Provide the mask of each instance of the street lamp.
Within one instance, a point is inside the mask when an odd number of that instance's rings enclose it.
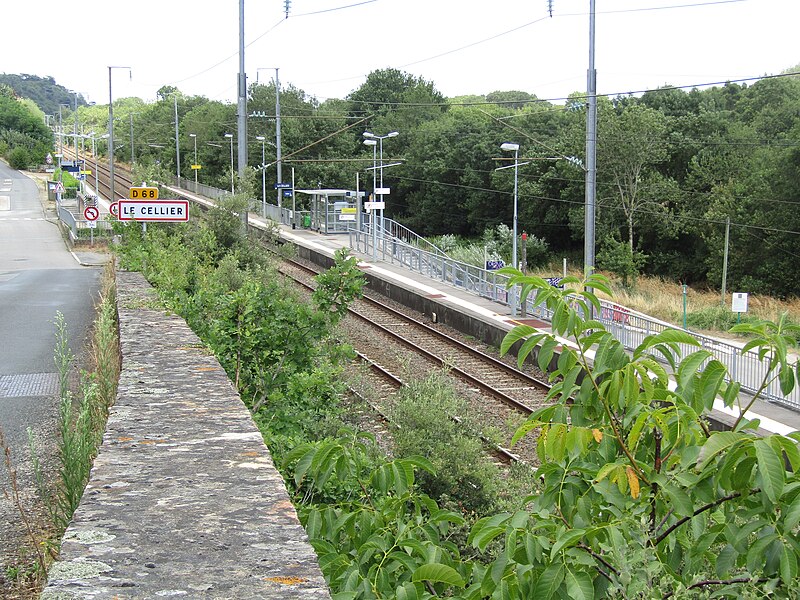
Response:
[[[512,246],[512,261],[514,269],[518,268],[517,255],[517,233],[518,211],[518,169],[519,165],[518,160],[519,144],[507,142],[500,145],[502,151],[514,151],[514,181],[513,204],[513,224],[512,233],[513,237]],[[510,303],[512,316],[516,316],[516,293],[512,287],[511,299]]]
[[[398,136],[400,132],[394,131],[382,136],[377,135],[366,130],[362,135],[368,139],[379,141],[380,166],[379,164],[380,174],[380,186],[377,191],[380,197],[380,202],[384,202],[383,197],[384,193],[388,193],[383,186],[383,155],[382,144],[384,139],[391,138]],[[384,209],[381,207],[381,237],[384,238]]]
[[[234,165],[233,142],[233,134],[227,133],[223,136],[230,139],[230,145],[231,167],[231,191],[232,195],[235,194],[234,183]]]
[[[109,124],[108,128],[109,142],[109,154],[110,176],[110,202],[115,202],[114,194],[115,182],[114,177],[115,173],[114,162],[114,148],[113,125],[113,108],[112,85],[112,69],[129,69],[129,77],[131,76],[130,71],[130,67],[120,66],[108,66],[109,98]]]
[[[266,140],[265,136],[256,136],[256,140],[261,141],[262,147],[262,161],[261,165],[262,177],[262,217],[266,219],[266,196],[265,173],[266,170],[265,165],[265,140]],[[279,193],[282,193],[283,189],[279,189]]]
[[[198,170],[197,165],[198,167],[197,158],[197,135],[193,133],[189,133],[189,137],[193,138],[194,144],[194,163],[192,167],[194,171],[195,179],[195,193],[198,193]]]
[[[367,146],[372,146],[373,152],[373,192],[372,196],[373,202],[375,201],[376,187],[376,180],[377,176],[376,169],[376,153],[378,142],[373,139],[364,139],[363,144]],[[375,209],[372,209],[371,213],[370,224],[373,235],[373,259],[377,261],[377,232],[375,214]]]

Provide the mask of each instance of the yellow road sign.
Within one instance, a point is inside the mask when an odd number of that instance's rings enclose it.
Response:
[[[202,166],[200,165],[191,165],[191,169],[194,170],[198,170],[202,169]]]
[[[132,187],[130,189],[129,198],[136,200],[153,200],[158,199],[158,188],[154,187]]]

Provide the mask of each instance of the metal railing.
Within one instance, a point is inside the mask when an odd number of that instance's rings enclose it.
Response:
[[[520,306],[522,315],[550,322],[552,314],[543,304],[538,304],[530,296],[523,307],[519,305],[519,288],[507,289],[508,277],[473,265],[455,260],[433,244],[402,225],[390,219],[385,219],[383,229],[376,218],[375,232],[367,216],[360,230],[354,227],[349,230],[349,242],[352,249],[383,261],[398,264],[408,269],[482,297],[504,305],[509,305],[514,293],[515,306]],[[601,300],[600,314],[593,316],[628,350],[634,350],[647,336],[667,330],[682,330],[677,327],[607,300]],[[735,343],[692,332],[688,332],[698,340],[700,347],[710,352],[713,357],[727,366],[732,380],[739,382],[744,391],[755,394],[760,388],[767,370],[754,351],[742,353],[741,347]],[[777,381],[773,381],[762,394],[765,399],[800,411],[800,387],[795,388],[789,396],[783,396]],[[290,210],[267,204],[267,217],[286,225],[303,226],[304,212],[298,211],[290,218]],[[213,198],[228,196],[228,191],[201,185],[198,194]],[[681,344],[681,357],[685,357],[699,348]],[[194,190],[194,181],[182,180],[184,189]],[[255,212],[261,213],[261,202]]]
[[[508,277],[425,250],[402,239],[389,235],[390,230],[377,230],[375,237],[368,222],[362,230],[352,229],[350,233],[350,246],[354,250],[383,261],[401,265],[405,268],[507,306],[514,295],[515,305],[519,306],[519,288],[507,289]],[[667,330],[682,330],[677,327],[602,298],[600,314],[593,316],[628,350],[632,350],[641,344],[647,336]],[[753,350],[742,354],[742,347],[733,342],[726,341],[689,331],[697,339],[703,349],[728,367],[729,379],[740,383],[742,390],[752,394],[760,390],[767,369]],[[778,382],[774,381],[762,392],[763,398],[796,410],[800,409],[800,388],[796,387],[787,397],[782,394]],[[534,297],[529,297],[521,310],[521,314],[550,322],[552,314],[543,304],[537,304]],[[700,348],[688,345],[680,345],[681,359]]]
[[[84,237],[80,232],[91,228],[88,221],[78,216],[62,201],[57,207],[57,213],[59,218],[69,229],[70,238],[75,241]],[[96,225],[95,230],[95,234],[101,237],[108,237],[112,229],[112,225],[109,221],[101,220],[94,221]],[[77,204],[75,209],[77,212]]]

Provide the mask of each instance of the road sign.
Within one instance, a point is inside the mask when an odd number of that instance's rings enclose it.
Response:
[[[191,165],[191,169],[194,170],[198,170],[202,169],[202,166],[198,164],[199,165]]]
[[[365,210],[372,210],[385,209],[385,202],[376,202],[378,201],[371,202],[369,201],[364,203],[364,206]]]
[[[118,216],[118,210],[119,206],[118,202],[115,202],[109,205],[109,212],[116,217]]]
[[[275,183],[274,185],[274,189],[290,189],[292,188],[292,184],[290,183]]]
[[[49,166],[50,165],[53,163],[53,158],[51,154],[49,152],[46,157],[46,162]]]
[[[189,204],[188,200],[169,199],[171,200],[144,201],[140,200],[119,200],[118,205],[118,218],[122,221],[126,221],[179,222],[189,220]]]
[[[93,229],[97,228],[97,221],[91,220],[90,219],[87,223],[87,227],[91,229]]]
[[[154,187],[131,187],[129,194],[129,198],[135,200],[155,200],[159,198],[158,192],[158,188]]]
[[[99,209],[94,206],[87,206],[84,211],[84,217],[89,221],[96,221],[99,217]]]
[[[283,192],[283,196],[286,197],[292,197],[293,193],[292,190],[288,189],[284,189]]]
[[[55,189],[55,193],[57,194],[61,194],[65,193],[65,189],[62,182],[58,182],[56,185]]]

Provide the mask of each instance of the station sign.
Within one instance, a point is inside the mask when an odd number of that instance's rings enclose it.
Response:
[[[274,189],[292,189],[292,185],[293,184],[284,182],[285,183],[275,183],[274,185]]]
[[[159,196],[157,187],[131,187],[129,193],[129,198],[135,200],[156,200]]]
[[[379,187],[375,189],[375,195],[390,195],[390,188],[386,187]]]
[[[188,200],[173,199],[165,200],[154,201],[134,200],[118,200],[118,218],[122,221],[178,222],[185,222],[189,220],[189,204]]]
[[[372,210],[385,209],[385,202],[369,201],[364,203],[365,210]]]

